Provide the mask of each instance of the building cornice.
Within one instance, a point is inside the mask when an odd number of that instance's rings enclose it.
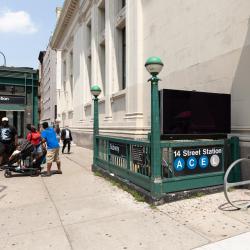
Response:
[[[56,27],[53,34],[52,38],[50,42],[52,49],[59,49],[59,44],[69,24],[74,16],[75,10],[78,8],[79,4],[79,0],[65,0],[59,19],[57,22]]]
[[[79,20],[81,22],[86,21],[90,7],[91,7],[94,1],[92,0],[84,0],[81,5],[80,7]]]

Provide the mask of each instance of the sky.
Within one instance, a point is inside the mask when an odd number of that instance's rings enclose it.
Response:
[[[37,70],[38,66],[38,60],[39,52],[46,49],[48,43],[56,24],[56,7],[62,7],[64,0],[0,0],[0,51],[6,56],[6,66],[23,67],[31,67]],[[0,66],[4,64],[3,56],[0,53]]]

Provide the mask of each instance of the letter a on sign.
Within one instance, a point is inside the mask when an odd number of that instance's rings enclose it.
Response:
[[[183,170],[185,166],[185,162],[183,158],[179,157],[175,159],[174,163],[174,167],[176,171],[182,171]]]

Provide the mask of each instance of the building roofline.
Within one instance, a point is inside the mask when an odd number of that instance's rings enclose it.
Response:
[[[79,0],[65,0],[63,5],[61,13],[59,18],[57,21],[56,26],[51,39],[50,44],[52,49],[57,49],[58,47],[59,42],[72,18],[75,11],[75,10],[79,4]]]
[[[0,71],[8,71],[15,72],[30,73],[35,73],[33,74],[37,73],[37,69],[34,69],[30,67],[10,67],[0,66]]]

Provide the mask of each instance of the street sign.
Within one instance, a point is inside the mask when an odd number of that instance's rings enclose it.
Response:
[[[173,148],[173,168],[175,176],[179,176],[197,174],[201,174],[205,173],[223,171],[223,147],[219,146],[208,146],[206,147],[202,147],[180,148]]]

